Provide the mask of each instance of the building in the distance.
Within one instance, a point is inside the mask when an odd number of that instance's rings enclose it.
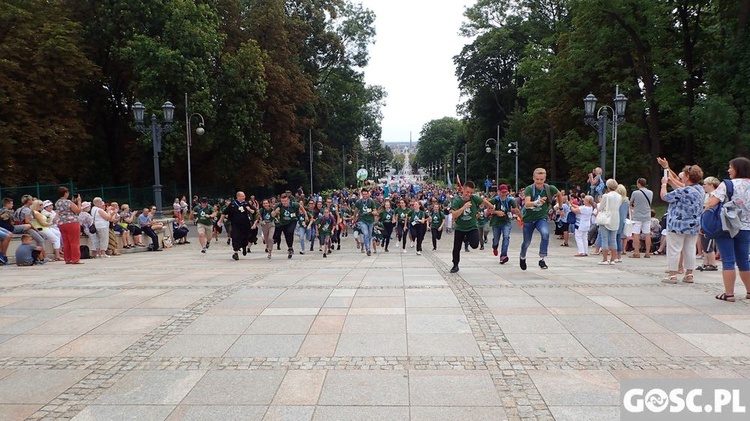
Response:
[[[404,141],[406,142],[389,142],[385,143],[385,146],[390,148],[394,154],[402,154],[408,151],[410,155],[416,153],[416,146],[417,142]]]

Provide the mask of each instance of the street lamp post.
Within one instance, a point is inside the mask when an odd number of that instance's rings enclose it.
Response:
[[[518,193],[518,142],[509,142],[508,145],[508,153],[511,154],[515,154],[515,192]]]
[[[171,102],[168,101],[163,104],[162,108],[164,117],[164,124],[157,123],[157,119],[155,114],[151,114],[151,127],[144,126],[144,120],[145,108],[142,103],[136,102],[133,106],[134,119],[136,124],[136,128],[143,134],[151,134],[153,147],[154,171],[154,177],[155,183],[153,186],[156,211],[153,219],[163,219],[164,217],[162,206],[162,186],[160,180],[159,157],[163,135],[174,130],[172,126],[175,108]]]
[[[192,185],[191,162],[192,131],[191,128],[191,119],[196,116],[200,118],[200,122],[195,131],[197,135],[201,136],[205,133],[204,124],[205,126],[205,121],[202,115],[198,113],[189,114],[188,99],[188,95],[186,92],[185,97],[186,132],[187,150],[188,178],[188,186],[189,190],[188,201],[192,200]]]
[[[344,153],[344,148],[342,145],[342,167],[343,183],[345,187],[346,185],[346,164],[350,165],[352,164],[352,160],[353,158],[351,154],[348,154]]]
[[[310,197],[312,197],[314,193],[313,186],[313,159],[314,155],[313,150],[314,145],[320,146],[317,152],[318,157],[322,155],[323,144],[317,141],[313,142],[311,134],[311,128],[309,131],[309,139],[310,147],[309,151],[310,163]]]
[[[456,155],[457,158],[456,161],[459,164],[464,163],[464,182],[467,178],[467,167],[468,161],[467,157],[465,153],[461,152]]]
[[[606,156],[607,130],[608,126],[612,126],[612,134],[614,150],[613,163],[613,173],[612,178],[616,179],[617,151],[617,127],[625,121],[625,111],[627,99],[624,95],[619,93],[619,86],[616,86],[614,102],[614,109],[608,105],[603,105],[596,111],[597,98],[591,93],[584,99],[585,123],[593,127],[597,130],[599,137],[598,142],[601,149],[600,163],[602,170],[602,175],[606,174]],[[612,112],[612,120],[609,120],[609,112]]]

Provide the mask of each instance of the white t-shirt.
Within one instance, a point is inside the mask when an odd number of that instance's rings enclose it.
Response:
[[[590,229],[593,210],[593,207],[584,205],[579,207],[580,213],[576,215],[576,223],[577,227],[576,230],[588,231]]]
[[[741,211],[740,214],[741,230],[750,230],[750,179],[743,179],[737,178],[732,180],[733,186],[733,200]],[[726,197],[726,186],[723,180],[718,187],[712,192],[710,194],[723,202]]]
[[[99,212],[104,210],[100,208],[92,205],[91,214],[94,222],[93,224],[97,230],[102,229],[109,229],[109,221],[104,218]]]

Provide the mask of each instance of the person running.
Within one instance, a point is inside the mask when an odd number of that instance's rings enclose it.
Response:
[[[250,238],[251,230],[257,217],[257,210],[244,200],[246,197],[244,192],[238,191],[235,198],[224,210],[219,221],[219,226],[227,220],[231,225],[231,244],[234,252],[232,257],[235,261],[239,260],[238,254],[241,249],[243,256],[246,256],[250,247]]]
[[[329,208],[324,208],[323,212],[315,223],[315,227],[318,237],[323,244],[323,257],[326,258],[328,253],[330,255],[331,247],[331,239],[333,231],[335,231],[335,219],[331,213]]]
[[[533,177],[534,183],[525,188],[525,195],[523,221],[524,225],[523,232],[523,242],[521,247],[520,260],[520,267],[523,271],[527,269],[526,258],[526,253],[531,242],[534,230],[539,231],[541,238],[539,255],[540,259],[538,264],[541,269],[549,268],[544,260],[548,253],[549,237],[549,232],[548,215],[552,200],[556,197],[559,203],[562,203],[562,195],[556,187],[545,183],[546,177],[546,170],[543,168],[538,168],[534,170]]]
[[[199,205],[194,208],[193,212],[196,219],[197,230],[199,237],[199,242],[202,248],[201,252],[205,254],[210,246],[210,240],[213,232],[214,218],[216,217],[216,213],[213,207],[209,205],[207,198],[203,197],[200,201]]]
[[[493,204],[495,210],[491,212],[490,226],[493,232],[493,240],[492,247],[494,256],[498,256],[498,248],[502,236],[499,264],[504,264],[509,261],[508,250],[512,225],[511,222],[511,217],[519,215],[518,207],[515,200],[509,196],[509,190],[506,184],[501,184],[497,190],[497,195],[489,201]]]
[[[396,212],[391,206],[390,200],[386,199],[384,202],[383,207],[379,215],[379,219],[383,226],[383,239],[382,244],[385,252],[389,252],[388,247],[390,243],[390,239],[396,222]]]
[[[444,226],[445,226],[445,217],[444,213],[440,208],[440,204],[436,201],[432,204],[432,209],[429,213],[430,228],[431,232],[432,243],[433,247],[432,250],[435,251],[437,247],[437,243],[441,238]]]
[[[291,259],[294,253],[293,245],[294,239],[294,233],[297,222],[297,213],[306,213],[304,207],[298,202],[291,201],[289,193],[284,193],[281,197],[281,202],[277,204],[275,210],[279,218],[279,224],[277,228],[283,232],[288,249],[288,259]]]
[[[398,206],[395,211],[396,217],[397,222],[396,229],[397,238],[399,243],[403,243],[403,250],[406,246],[406,241],[407,236],[405,235],[406,227],[406,220],[410,210],[406,207],[406,203],[404,199],[400,199],[398,202]]]
[[[373,232],[373,239],[372,243],[373,253],[377,253],[377,246],[384,244],[384,232],[385,230],[384,223],[380,221],[380,214],[376,214],[374,217]]]
[[[363,236],[364,245],[368,256],[372,255],[370,250],[371,244],[372,228],[374,221],[374,216],[377,212],[377,206],[374,200],[370,198],[370,192],[366,189],[362,189],[361,194],[361,199],[355,202],[354,217]]]
[[[484,206],[480,206],[479,211],[477,215],[478,233],[480,242],[480,250],[484,250],[484,246],[488,241],[488,235],[490,230],[488,213],[488,209]]]
[[[275,225],[278,218],[278,213],[271,205],[269,199],[263,199],[261,208],[259,212],[262,236],[266,246],[265,252],[266,251],[268,259],[271,259],[273,250],[275,231]]]
[[[473,182],[467,181],[463,187],[460,194],[455,196],[451,203],[451,212],[454,223],[454,241],[452,255],[453,266],[449,272],[454,273],[459,271],[460,256],[461,248],[465,241],[468,240],[468,244],[475,250],[479,246],[479,238],[477,218],[480,205],[484,205],[488,208],[494,209],[492,204],[475,193],[475,186]]]
[[[407,216],[407,220],[410,234],[416,243],[416,254],[421,256],[422,248],[422,244],[426,230],[426,223],[428,219],[427,213],[423,210],[420,202],[415,200],[411,205],[412,210]],[[405,248],[403,252],[406,252]]]
[[[324,208],[329,209],[331,215],[334,219],[334,228],[330,238],[331,246],[331,251],[333,251],[333,246],[335,243],[337,251],[340,250],[340,229],[334,229],[338,226],[338,222],[341,220],[341,216],[339,206],[333,203],[333,198],[328,197],[324,206]]]

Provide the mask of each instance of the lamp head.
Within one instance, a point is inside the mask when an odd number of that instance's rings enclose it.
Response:
[[[141,102],[136,102],[132,107],[136,124],[140,125],[143,124],[144,118],[145,108]]]
[[[164,116],[164,122],[170,125],[173,121],[175,107],[174,106],[170,101],[168,101],[163,104],[162,108]]]
[[[491,147],[487,146],[485,149],[487,153],[490,153],[491,151]]]
[[[323,151],[322,150],[318,150],[317,153],[318,156],[322,156]]]
[[[591,93],[584,98],[584,106],[585,116],[588,117],[593,117],[596,107],[597,98]]]
[[[615,111],[618,117],[624,117],[625,113],[625,109],[627,104],[627,99],[623,94],[619,94],[615,97],[614,101],[615,107]]]
[[[346,162],[350,165],[353,163],[351,162],[353,161],[349,160]]]
[[[198,128],[196,130],[196,134],[200,136],[201,136],[205,133],[205,129],[204,129],[202,124],[200,124]]]

